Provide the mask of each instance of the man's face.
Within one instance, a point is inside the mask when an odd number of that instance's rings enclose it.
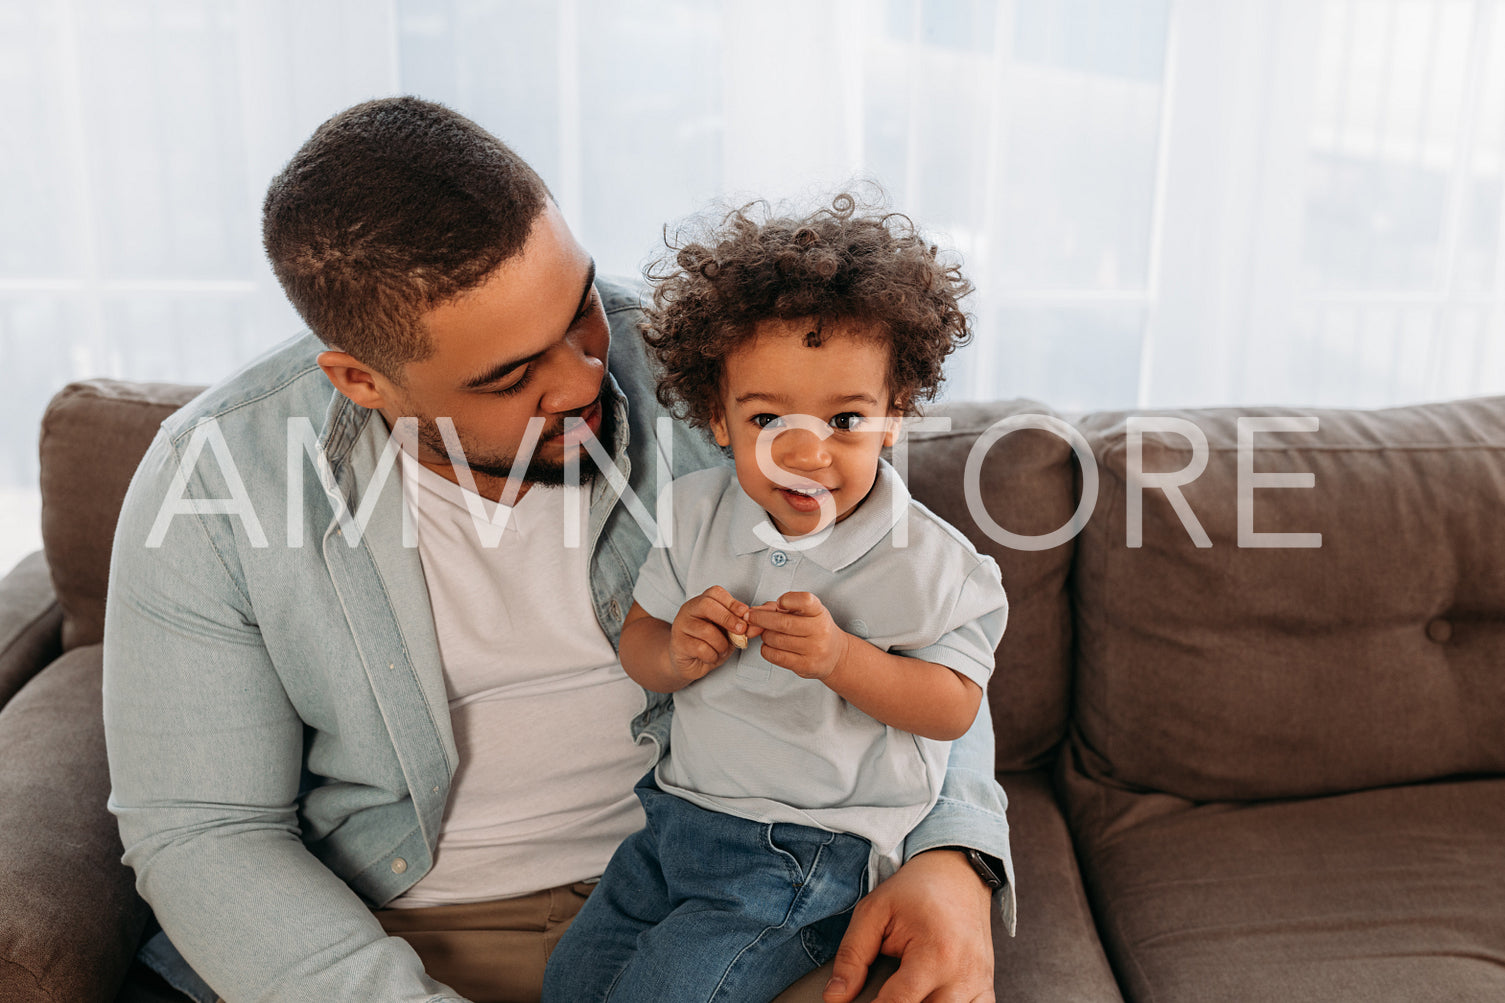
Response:
[[[397,417],[417,416],[421,426],[419,460],[453,481],[451,462],[435,419],[450,417],[483,494],[492,494],[481,479],[506,480],[518,455],[529,451],[529,419],[541,419],[543,428],[526,469],[526,482],[563,484],[565,463],[581,454],[585,429],[609,441],[610,403],[602,400],[610,335],[605,314],[593,285],[594,263],[575,240],[552,201],[536,221],[521,254],[501,264],[482,285],[429,311],[422,317],[435,352],[428,358],[405,366],[402,385],[386,384],[384,414],[390,424]],[[565,418],[580,417],[585,423],[566,436]],[[582,462],[581,477],[587,479],[593,468]]]

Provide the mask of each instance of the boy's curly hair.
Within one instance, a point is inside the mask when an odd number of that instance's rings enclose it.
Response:
[[[812,319],[815,329],[845,323],[869,328],[890,343],[889,385],[896,407],[912,414],[918,402],[933,399],[942,382],[944,358],[971,338],[970,321],[958,302],[974,289],[955,263],[944,261],[937,246],[925,239],[907,216],[860,202],[845,191],[833,197],[829,206],[803,216],[778,214],[765,200],[731,210],[714,226],[706,216],[690,223],[691,237],[665,235],[666,251],[644,271],[654,288],[643,334],[661,369],[657,398],[670,412],[702,428],[718,415],[725,358],[752,337],[760,320]]]

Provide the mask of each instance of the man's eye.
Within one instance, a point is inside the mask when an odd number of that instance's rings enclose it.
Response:
[[[772,427],[776,428],[783,427],[784,422],[780,416],[768,413],[761,413],[752,417],[751,421],[760,428],[767,428]]]
[[[862,414],[855,412],[845,412],[836,415],[828,422],[833,428],[843,431],[853,431],[859,429],[866,419]]]
[[[510,385],[493,390],[487,391],[490,395],[504,397],[521,391],[528,383],[531,377],[531,365],[523,368],[521,372]]]
[[[590,293],[585,301],[582,305],[580,310],[572,321],[572,326],[578,325],[582,321],[591,314],[597,302],[598,294],[593,285]]]

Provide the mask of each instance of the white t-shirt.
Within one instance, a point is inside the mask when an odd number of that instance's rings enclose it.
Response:
[[[585,528],[589,489],[532,487],[508,514],[485,501],[484,513],[509,516],[495,548],[481,545],[495,530],[479,533],[470,509],[482,499],[416,463],[418,474],[412,497],[421,558],[433,610],[459,761],[430,872],[389,906],[413,907],[500,899],[599,876],[619,842],[645,823],[632,787],[653,765],[658,752],[652,743],[634,744],[628,722],[645,708],[645,692],[627,676],[593,612],[588,585],[589,549],[563,547],[565,518]]]

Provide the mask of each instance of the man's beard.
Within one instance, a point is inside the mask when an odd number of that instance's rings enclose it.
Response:
[[[589,462],[583,445],[564,463],[543,459],[537,453],[543,440],[569,428],[565,427],[540,438],[523,472],[523,480],[530,484],[556,487],[571,483],[588,483],[600,473],[593,462]],[[516,455],[487,454],[456,428],[465,457],[451,460],[457,469],[463,464],[476,474],[500,480],[512,478]],[[420,444],[436,456],[449,458],[449,450],[434,419],[420,414],[418,436]],[[596,437],[609,454],[614,442],[616,417],[610,400],[606,398],[604,391],[595,401],[601,405],[601,421]],[[577,417],[590,409],[588,406],[572,417]],[[578,466],[578,475],[571,469]]]

